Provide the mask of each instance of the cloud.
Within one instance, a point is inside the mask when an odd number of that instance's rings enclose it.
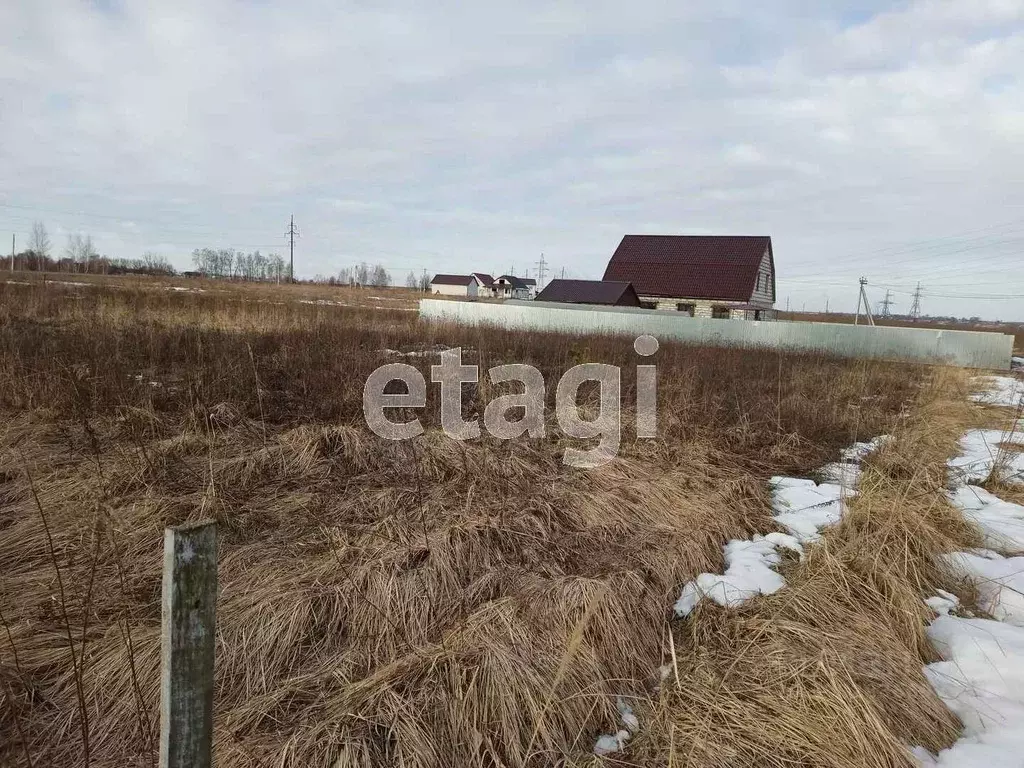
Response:
[[[897,7],[865,0],[816,4],[784,0],[764,8],[733,0],[724,2],[542,3],[332,3],[325,0],[90,2],[38,0],[0,7],[0,26],[18,31],[0,43],[0,100],[9,119],[0,122],[0,157],[7,181],[0,208],[0,226],[26,232],[37,217],[56,231],[93,231],[101,251],[130,256],[158,246],[184,267],[192,247],[281,247],[290,213],[303,233],[296,255],[301,274],[330,273],[355,260],[379,260],[394,268],[438,271],[523,269],[540,256],[573,274],[598,276],[623,232],[747,232],[773,235],[782,294],[795,303],[853,308],[859,275],[906,290],[920,279],[933,294],[924,310],[1021,317],[1023,302],[946,299],[956,293],[1024,294],[1018,249],[1023,239],[1021,130],[1024,125],[1024,2],[919,0]]]

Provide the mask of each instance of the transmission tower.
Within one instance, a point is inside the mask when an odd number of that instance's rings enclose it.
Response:
[[[544,276],[547,269],[547,264],[544,257],[544,254],[542,253],[538,262],[537,263],[538,268],[537,271],[537,288],[538,290],[543,287]]]
[[[891,290],[887,289],[886,292],[885,297],[880,303],[880,316],[887,319],[891,314],[890,309],[894,303]]]
[[[294,216],[291,216],[289,228],[284,235],[289,238],[290,256],[290,261],[289,282],[294,282],[294,244],[295,238],[300,234],[294,223]]]
[[[913,301],[909,313],[910,318],[913,320],[919,319],[921,314],[920,302],[921,294],[921,286],[918,281],[913,297]]]

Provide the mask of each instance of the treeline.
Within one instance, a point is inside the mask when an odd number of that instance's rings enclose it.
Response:
[[[100,255],[79,260],[68,257],[52,258],[27,249],[15,255],[14,269],[24,271],[51,272],[75,274],[124,275],[174,276],[178,273],[164,257],[148,254],[136,259],[112,258]],[[0,262],[0,269],[10,269],[10,256]]]
[[[319,273],[314,277],[313,282],[322,284],[358,287],[387,287],[393,284],[390,272],[381,264],[370,265],[365,262],[359,264],[351,267],[344,267],[335,275],[325,276]]]
[[[279,254],[262,254],[259,250],[248,253],[231,249],[218,249],[204,248],[194,250],[192,256],[193,264],[197,273],[207,277],[233,279],[247,281],[265,281],[274,282],[289,281],[290,275],[289,265]]]
[[[70,234],[60,256],[51,256],[52,244],[45,226],[40,222],[35,222],[29,240],[29,247],[14,256],[13,265],[7,260],[6,267],[28,271],[88,274],[130,274],[164,276],[176,275],[175,269],[165,257],[148,252],[138,259],[112,258],[99,254],[90,235]]]

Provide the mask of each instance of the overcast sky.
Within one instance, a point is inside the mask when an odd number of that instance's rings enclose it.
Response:
[[[34,219],[45,222],[58,249],[71,231],[91,234],[101,253],[132,257],[153,249],[187,269],[192,248],[205,246],[286,252],[283,234],[292,213],[300,230],[295,264],[298,275],[329,274],[359,260],[384,263],[401,283],[408,270],[534,273],[541,252],[558,275],[598,278],[624,233],[768,234],[773,237],[781,306],[853,310],[859,275],[868,276],[873,301],[892,286],[897,310],[907,310],[915,282],[924,284],[923,310],[1024,320],[1024,0],[823,1],[655,0],[564,2],[334,2],[330,0],[154,1],[5,0],[0,6],[0,227],[26,238]]]

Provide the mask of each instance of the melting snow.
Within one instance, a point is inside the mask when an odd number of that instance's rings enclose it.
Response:
[[[1014,552],[1024,551],[1024,506],[1005,501],[982,488],[968,485],[961,485],[949,494],[952,503],[963,512],[964,516],[981,529],[986,547]]]
[[[974,381],[987,388],[983,391],[976,392],[971,395],[971,399],[976,402],[1001,406],[1016,407],[1024,400],[1024,382],[1011,376],[989,376],[985,377],[975,377]]]
[[[803,546],[818,541],[822,529],[839,521],[845,510],[844,498],[856,494],[855,486],[860,476],[860,460],[890,440],[890,436],[881,436],[869,442],[857,443],[843,451],[842,461],[827,465],[819,472],[832,482],[817,483],[813,480],[779,476],[771,478],[773,519],[789,532],[758,535],[749,540],[731,540],[724,548],[725,574],[702,573],[693,581],[687,583],[674,606],[676,617],[687,616],[705,596],[725,607],[736,607],[757,594],[772,594],[785,586],[785,580],[774,568],[782,561],[779,548],[788,549],[803,557]]]
[[[601,735],[596,741],[593,750],[596,755],[603,755],[623,751],[626,743],[639,729],[639,721],[629,704],[620,697],[617,700],[617,708],[620,714],[620,720],[623,727],[614,734]]]
[[[846,484],[831,483],[816,484],[813,480],[781,477],[773,477],[770,482],[772,487],[772,506],[775,513],[773,519],[788,530],[800,543],[812,543],[818,540],[822,529],[839,521],[845,511],[844,496],[855,495],[854,485],[859,478],[859,471],[841,478]]]
[[[955,597],[945,592],[926,601],[938,615],[926,632],[943,661],[927,665],[923,670],[934,690],[965,725],[961,737],[953,746],[935,757],[919,746],[911,751],[922,765],[964,768],[993,768],[1024,765],[1024,557],[1001,555],[995,548],[1014,555],[1024,552],[1024,507],[1003,500],[985,490],[964,483],[987,478],[996,462],[999,442],[1008,442],[1008,435],[997,430],[971,430],[959,441],[963,454],[950,462],[951,502],[982,531],[987,549],[946,554],[941,559],[951,570],[969,578],[976,585],[978,606],[995,619],[962,618],[949,613],[959,605]],[[988,378],[992,390],[971,396],[976,402],[1015,407],[1024,395],[1024,384],[1008,377]],[[1024,469],[1024,457],[1018,454],[1010,462],[1011,468]],[[1018,431],[1013,442],[1024,442]]]
[[[963,768],[997,768],[1001,766],[1021,766],[1024,753],[1024,650],[1024,631],[1019,624],[1022,616],[1016,615],[1018,625],[985,619],[959,617],[948,614],[958,603],[953,596],[944,593],[939,597],[931,598],[928,603],[939,615],[928,628],[927,636],[944,660],[925,666],[924,673],[938,695],[964,724],[963,734],[958,742],[935,757],[919,746],[912,751],[922,765]]]
[[[961,454],[949,460],[948,465],[951,471],[951,479],[957,484],[986,480],[997,465],[1005,479],[1024,483],[1024,452],[999,448],[1001,444],[1024,445],[1024,421],[1020,421],[1012,430],[976,429],[970,430],[963,435],[959,442]]]
[[[702,573],[693,581],[687,583],[674,607],[677,617],[687,616],[705,596],[725,607],[736,607],[757,594],[771,594],[782,588],[787,582],[772,568],[782,562],[778,547],[791,550],[803,557],[803,550],[797,539],[790,535],[774,532],[765,536],[755,535],[752,540],[731,540],[724,549],[726,566],[725,574]]]
[[[995,619],[1024,628],[1024,557],[1005,557],[994,552],[986,556],[963,552],[958,552],[943,556],[942,560],[953,570],[969,577],[975,582],[978,593],[978,606]]]

